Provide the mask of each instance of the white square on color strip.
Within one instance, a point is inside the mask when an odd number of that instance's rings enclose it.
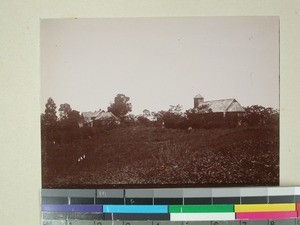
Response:
[[[213,188],[212,191],[212,197],[240,197],[240,188]]]
[[[212,196],[212,189],[210,188],[185,188],[187,189],[183,189],[183,197],[188,198],[203,198],[203,197],[207,198],[211,198]]]
[[[266,196],[268,195],[268,191],[267,188],[258,188],[252,187],[254,188],[241,188],[241,196],[247,196],[251,197],[262,196]]]
[[[295,195],[300,195],[300,187],[295,187]]]
[[[291,187],[273,187],[271,188],[267,188],[268,190],[268,196],[278,196],[291,195],[295,195],[295,188]]]

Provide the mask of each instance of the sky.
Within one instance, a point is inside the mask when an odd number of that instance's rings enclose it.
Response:
[[[141,114],[145,108],[151,111],[168,110],[170,106],[180,104],[184,110],[192,108],[194,95],[201,94],[205,101],[222,99],[235,98],[242,106],[259,105],[279,109],[279,17],[183,17],[181,18],[133,18],[111,19],[41,19],[41,113],[45,108],[45,103],[49,97],[53,97],[58,109],[60,104],[66,103],[70,104],[72,108],[81,112],[93,111],[101,109],[106,110],[117,94],[124,94],[130,98],[133,115]]]

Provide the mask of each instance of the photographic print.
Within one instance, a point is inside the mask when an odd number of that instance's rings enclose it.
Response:
[[[41,130],[42,172],[42,188],[133,188],[178,187],[249,186],[279,186],[279,17],[265,17],[208,17],[152,18],[88,19],[41,19]]]

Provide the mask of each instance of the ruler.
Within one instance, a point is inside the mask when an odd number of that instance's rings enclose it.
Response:
[[[176,188],[164,189],[42,189],[41,194],[41,221],[43,225],[113,225],[133,225],[137,224],[144,225],[191,225],[195,224],[208,225],[286,225],[300,225],[300,187],[254,187],[252,188],[186,188],[180,189]]]

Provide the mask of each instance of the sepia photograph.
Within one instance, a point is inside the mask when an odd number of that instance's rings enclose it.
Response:
[[[187,187],[248,186],[279,186],[279,99],[280,63],[279,17],[271,16],[241,17],[186,17],[152,18],[76,19],[42,19],[40,23],[41,122],[42,188],[136,188]]]

